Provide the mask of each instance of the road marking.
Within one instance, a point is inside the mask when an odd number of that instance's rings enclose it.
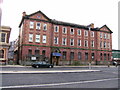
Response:
[[[38,87],[51,86],[55,86],[64,85],[77,84],[89,83],[96,82],[106,81],[111,80],[116,80],[120,79],[120,78],[110,78],[108,79],[103,79],[97,80],[85,81],[73,82],[59,83],[45,84],[31,85],[26,85],[12,86],[6,86],[0,87],[1,88],[21,88],[34,87]]]

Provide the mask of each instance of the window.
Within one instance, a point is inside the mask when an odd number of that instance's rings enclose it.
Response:
[[[94,47],[94,41],[92,39],[91,44],[91,46]]]
[[[39,43],[40,41],[40,35],[36,35],[36,40],[35,41]]]
[[[100,48],[102,48],[102,40],[100,43]]]
[[[32,55],[32,50],[30,49],[28,49],[28,55]]]
[[[106,34],[104,34],[104,39],[106,39]]]
[[[81,41],[82,40],[78,39],[78,46],[81,46]]]
[[[78,30],[78,35],[81,35],[81,30]]]
[[[34,27],[34,22],[30,22],[30,29],[33,29]]]
[[[44,24],[43,26],[43,30],[47,30],[47,24]]]
[[[81,52],[78,52],[78,60],[81,60]]]
[[[110,43],[108,43],[108,48],[110,48]]]
[[[94,37],[94,32],[91,32],[91,37]]]
[[[46,55],[46,51],[44,50],[42,51],[42,55],[46,56],[44,55]]]
[[[92,53],[91,58],[93,61],[94,59],[94,53]]]
[[[104,48],[106,48],[106,42],[104,40]]]
[[[58,37],[54,37],[54,44],[58,44]]]
[[[85,53],[85,60],[88,60],[88,53]]]
[[[6,42],[6,33],[1,33],[1,42]]]
[[[54,32],[59,32],[59,26],[54,26]]]
[[[4,58],[4,50],[0,50],[0,58]]]
[[[70,34],[74,34],[74,29],[72,27],[70,30]]]
[[[88,31],[84,31],[84,35],[87,36],[88,36]]]
[[[33,42],[33,34],[29,34],[29,42]]]
[[[43,43],[46,43],[46,35],[43,35]]]
[[[66,59],[67,52],[65,51],[63,51],[63,53],[62,58],[65,59]]]
[[[67,28],[65,27],[63,27],[63,33],[66,34],[67,32]]]
[[[102,33],[100,33],[100,38],[102,38]]]
[[[85,45],[84,43],[85,47],[88,47],[88,41],[85,40]]]
[[[36,29],[40,30],[41,26],[41,25],[38,21],[36,24]]]
[[[62,45],[66,45],[67,39],[66,38],[62,38]]]
[[[108,60],[112,59],[110,58],[110,54],[108,54]]]
[[[104,60],[108,59],[107,58],[105,53],[104,56]]]
[[[102,60],[102,52],[100,55],[100,60]]]
[[[70,45],[73,46],[74,46],[74,39],[70,39]]]
[[[110,39],[110,34],[108,34],[108,39]]]
[[[41,18],[41,16],[37,16],[37,18]]]
[[[70,52],[70,58],[71,60],[74,59],[74,52]]]
[[[40,51],[39,50],[35,50],[35,55],[39,55],[40,53]]]

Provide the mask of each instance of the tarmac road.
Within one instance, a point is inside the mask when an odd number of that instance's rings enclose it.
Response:
[[[65,73],[43,74],[36,73],[32,74],[2,74],[2,86],[1,88],[33,88],[118,88],[118,79],[119,81],[118,72],[118,67],[109,67],[111,68],[105,67],[92,67],[92,69],[97,70],[102,70],[99,72],[91,72],[73,73]],[[32,71],[35,70],[54,70],[83,70],[87,68],[88,67],[83,68],[77,67],[56,67],[51,69],[49,68],[42,68],[37,69],[29,67],[21,67],[13,68],[5,67],[1,69],[5,70],[3,71],[12,70],[16,70],[18,71],[23,70],[27,71],[26,70],[30,71],[31,69]]]

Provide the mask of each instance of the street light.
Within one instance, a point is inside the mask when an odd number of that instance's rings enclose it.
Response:
[[[89,38],[88,36],[89,40],[89,69],[91,69],[91,49],[90,51],[91,45],[91,41],[90,43],[91,40],[90,39],[91,35],[90,37],[90,31],[91,27],[90,26],[88,27],[89,31]]]

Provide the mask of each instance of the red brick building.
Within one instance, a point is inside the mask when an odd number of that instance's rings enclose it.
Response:
[[[49,18],[43,13],[40,11],[38,11],[34,13],[29,15],[26,15],[26,12],[23,12],[23,16],[19,26],[20,30],[19,31],[19,51],[19,60],[22,64],[23,63],[31,61],[39,61],[41,57],[39,56],[42,55],[46,57],[47,57],[48,61],[52,63],[62,65],[67,64],[71,64],[77,61],[78,62],[79,62],[82,64],[88,64],[86,63],[91,62],[94,64],[104,64],[111,60],[112,50],[112,31],[105,25],[100,28],[96,28],[95,29],[94,24],[86,25],[87,26],[65,22],[54,20],[53,20]]]

